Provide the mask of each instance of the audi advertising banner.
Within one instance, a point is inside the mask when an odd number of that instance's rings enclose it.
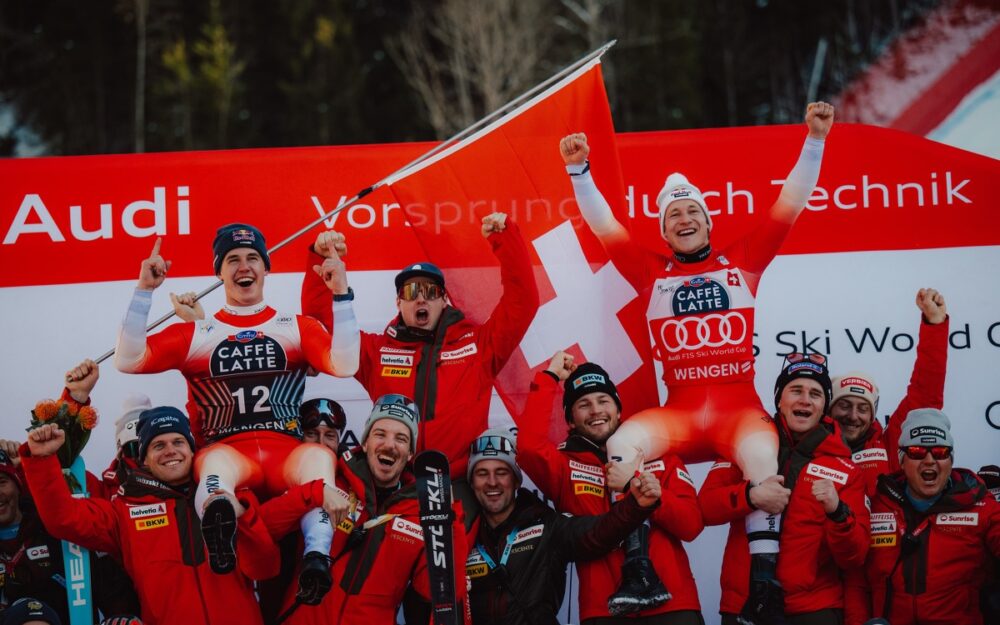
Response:
[[[756,386],[766,408],[773,407],[773,383],[785,353],[810,349],[828,354],[834,374],[857,370],[872,373],[880,388],[879,418],[891,413],[903,396],[913,365],[921,313],[913,302],[918,288],[933,287],[944,293],[951,319],[944,411],[951,417],[957,447],[956,464],[973,468],[1000,460],[1000,209],[1000,162],[909,135],[872,127],[837,124],[828,138],[822,172],[813,197],[758,287],[755,321]],[[0,436],[22,441],[34,402],[60,394],[64,371],[113,347],[143,259],[162,236],[162,255],[173,262],[166,283],[154,295],[151,319],[171,310],[167,292],[200,291],[213,282],[211,242],[218,226],[237,221],[258,225],[272,245],[433,146],[407,144],[34,159],[0,161],[0,318],[7,330],[2,386],[6,409]],[[518,223],[532,251],[542,305],[509,368],[537,371],[558,348],[586,355],[597,336],[612,342],[622,374],[635,371],[650,346],[626,327],[621,311],[646,305],[606,258],[579,216],[554,138],[537,161],[524,164],[553,192],[497,195],[465,185],[461,201],[446,195],[422,198],[421,222],[386,187],[377,190],[273,255],[266,300],[281,311],[298,312],[307,246],[324,227],[347,235],[349,276],[362,329],[380,333],[395,314],[394,274],[406,264],[439,254],[426,243],[425,233],[444,233],[466,252],[450,257],[454,301],[478,319],[499,297],[498,268],[479,232],[480,217],[495,210],[508,213]],[[806,128],[797,126],[624,134],[616,136],[625,192],[621,201],[639,245],[662,251],[654,200],[667,174],[680,170],[703,191],[713,215],[712,243],[719,249],[749,232],[767,212],[801,147]],[[107,361],[93,398],[103,418],[84,454],[90,470],[101,471],[113,456],[114,423],[126,394],[142,391],[156,404],[184,405],[186,389],[179,372],[140,376],[121,374]],[[717,622],[719,562],[727,528],[708,528],[689,548],[707,622]],[[328,394],[343,404],[350,417],[348,441],[355,441],[371,403],[359,383],[320,376],[307,382],[306,396]],[[706,328],[687,328],[671,340],[724,345],[739,341],[743,327],[721,321]],[[499,426],[512,424],[508,405],[495,396],[490,419]],[[599,142],[591,159],[600,188],[616,188],[603,177]],[[222,305],[221,289],[204,298],[209,315]],[[709,380],[723,372],[693,367],[689,375]],[[690,471],[700,485],[708,465],[693,465]],[[575,602],[566,602],[564,619],[577,620]],[[491,161],[483,156],[481,167],[488,181]],[[626,414],[644,406],[625,405]]]

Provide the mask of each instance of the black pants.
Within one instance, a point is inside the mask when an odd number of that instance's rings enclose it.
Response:
[[[601,617],[583,620],[581,625],[704,625],[704,620],[699,612],[692,610],[681,610],[667,613],[634,618]]]
[[[843,612],[839,609],[825,609],[819,611],[784,617],[789,625],[843,625]],[[736,614],[722,614],[721,625],[737,625]]]

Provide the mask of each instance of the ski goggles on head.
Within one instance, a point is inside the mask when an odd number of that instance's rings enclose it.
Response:
[[[140,444],[139,440],[134,439],[122,444],[119,449],[119,454],[123,457],[129,458],[138,461]]]
[[[945,446],[933,446],[929,447],[919,446],[908,446],[903,448],[904,454],[909,458],[915,460],[923,460],[929,452],[933,459],[938,460],[949,459],[952,455],[952,448]]]
[[[305,402],[300,406],[299,413],[302,430],[314,429],[323,424],[342,432],[346,426],[346,415],[342,407],[335,401],[323,398],[317,398]]]
[[[473,441],[470,447],[470,455],[496,455],[500,453],[505,454],[516,454],[516,448],[514,442],[509,438],[505,436],[495,435],[482,435]]]
[[[820,353],[804,353],[795,352],[785,355],[785,363],[792,364],[803,362],[811,362],[820,365],[826,365],[827,361],[826,356]]]
[[[427,283],[411,282],[403,285],[398,292],[398,296],[405,301],[414,301],[422,294],[424,299],[428,301],[434,301],[444,296],[445,292],[443,287],[434,283]]]

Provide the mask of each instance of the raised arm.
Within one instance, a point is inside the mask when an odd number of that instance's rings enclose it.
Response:
[[[948,354],[949,320],[944,296],[933,289],[919,289],[916,295],[916,305],[922,313],[915,361],[905,396],[891,416],[884,437],[891,470],[898,470],[898,444],[902,422],[911,409],[926,407],[942,409]]]
[[[805,118],[805,122],[808,128],[808,134],[797,162],[786,178],[778,199],[771,208],[770,214],[774,220],[790,224],[795,220],[804,208],[815,186],[819,176],[825,140],[834,122],[834,107],[830,104],[823,102],[808,103]]]
[[[303,346],[307,359],[315,369],[339,377],[351,377],[358,371],[361,345],[360,333],[353,307],[353,292],[348,285],[346,266],[341,257],[346,253],[346,244],[343,235],[332,231],[321,234],[316,245],[321,247],[314,247],[317,252],[325,254],[324,262],[312,266],[312,272],[321,279],[332,296],[332,329],[327,340],[321,345],[317,337],[322,336],[312,327],[321,325],[322,319],[313,324],[314,318],[304,323],[300,319],[300,328],[303,332]]]
[[[564,455],[559,452],[548,436],[554,401],[559,388],[559,380],[565,380],[574,367],[572,356],[565,352],[557,352],[547,370],[537,373],[532,382],[524,410],[513,419],[518,428],[517,463],[545,495],[553,501],[558,509],[562,509],[563,489],[567,483],[568,464]]]
[[[536,313],[539,305],[539,297],[529,250],[516,224],[503,213],[493,213],[483,218],[481,232],[490,245],[500,264],[500,275],[503,292],[489,318],[479,329],[479,342],[488,346],[489,357],[485,359],[493,376],[497,375],[522,340]]]

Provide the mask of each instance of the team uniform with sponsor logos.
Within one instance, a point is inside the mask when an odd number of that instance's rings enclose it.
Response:
[[[984,581],[989,564],[989,556],[1000,557],[1000,506],[971,471],[953,468],[949,483],[941,497],[924,513],[917,512],[905,494],[906,480],[901,471],[880,478],[877,495],[872,504],[871,545],[866,566],[872,597],[870,616],[881,616],[896,625],[978,625],[982,623],[979,590]],[[860,606],[859,611],[865,611],[869,606]]]
[[[933,324],[921,321],[916,358],[906,394],[891,415],[884,430],[873,410],[873,423],[864,438],[852,447],[852,460],[864,473],[867,497],[875,499],[878,476],[899,471],[898,446],[902,423],[911,410],[919,408],[942,408],[947,360],[949,322],[947,318],[943,323]],[[848,597],[845,607],[845,624],[850,625],[860,625],[868,618],[862,613],[854,613],[855,607],[870,602],[862,569],[845,574],[845,592]],[[861,385],[862,389],[871,392],[870,383],[862,378],[843,377],[839,383],[843,385]]]
[[[643,509],[630,494],[603,515],[570,517],[558,513],[525,488],[516,492],[515,506],[509,517],[495,528],[490,528],[481,514],[473,525],[472,532],[476,542],[469,551],[464,573],[471,579],[470,602],[473,622],[477,625],[553,625],[558,624],[557,614],[564,595],[568,562],[598,558],[615,549],[624,538],[647,517],[652,509]],[[581,592],[593,591],[581,585]]]
[[[701,257],[681,263],[675,255],[665,256],[642,249],[633,240],[608,237],[602,239],[612,261],[642,297],[648,298],[647,319],[654,344],[654,356],[663,364],[663,378],[669,392],[666,404],[661,408],[652,408],[632,415],[628,421],[640,423],[650,438],[613,436],[608,446],[614,456],[619,448],[641,447],[649,458],[673,452],[689,462],[707,461],[719,456],[736,460],[738,443],[754,436],[770,441],[772,451],[778,444],[754,387],[753,333],[755,297],[761,275],[777,252],[793,224],[768,216],[753,232],[720,251],[706,249]],[[589,173],[572,177],[575,195],[580,205],[596,205],[605,202]],[[762,480],[773,467],[758,468]]]
[[[288,487],[286,472],[279,470],[264,471],[264,467],[280,466],[300,441],[301,434],[298,413],[308,368],[335,375],[331,336],[316,320],[305,316],[281,313],[263,304],[248,310],[238,310],[227,306],[208,319],[171,325],[161,332],[146,338],[145,350],[136,362],[118,363],[121,370],[133,373],[155,373],[173,369],[179,370],[187,380],[189,396],[187,407],[193,434],[200,447],[221,441],[240,452],[247,461],[250,479],[244,484],[264,496],[278,495]],[[124,331],[120,341],[129,340]]]
[[[262,623],[251,580],[268,578],[278,573],[277,550],[258,514],[256,502],[251,491],[241,490],[236,494],[247,509],[238,522],[238,565],[234,572],[222,575],[213,573],[209,564],[193,502],[193,483],[184,491],[172,488],[141,471],[132,472],[113,501],[97,499],[76,499],[71,497],[56,456],[32,457],[25,444],[20,451],[27,480],[39,506],[40,517],[54,536],[75,542],[88,549],[107,552],[121,561],[134,582],[142,608],[142,621],[147,625],[241,625]]]
[[[537,311],[539,300],[528,249],[516,224],[508,218],[505,230],[490,235],[487,239],[499,261],[503,292],[489,319],[481,325],[471,323],[456,307],[446,307],[433,334],[421,334],[409,330],[398,316],[381,334],[361,333],[360,367],[355,377],[366,389],[373,400],[385,394],[401,394],[414,399],[420,411],[418,450],[436,449],[448,456],[452,469],[452,478],[464,478],[471,443],[488,425],[488,414],[494,380],[522,339]],[[331,327],[329,307],[330,293],[313,271],[307,271],[303,285],[302,310]],[[318,255],[312,254],[309,265],[317,264]]]
[[[547,438],[550,415],[559,385],[551,375],[540,371],[535,377],[525,410],[515,421],[518,427],[518,464],[559,511],[577,515],[593,515],[607,513],[611,508],[611,492],[606,488],[604,466],[607,461],[605,450],[584,437],[572,435],[557,448]],[[638,613],[642,617],[681,611],[701,611],[696,586],[682,542],[694,540],[704,527],[693,482],[684,465],[676,456],[669,455],[646,463],[644,470],[652,472],[660,481],[662,489],[661,504],[650,517],[650,535],[649,554],[657,574],[672,594],[672,599],[661,606]],[[623,549],[615,549],[602,558],[577,563],[580,586],[588,590],[579,594],[581,620],[610,617],[607,598],[619,587],[624,556]]]
[[[850,461],[850,452],[843,440],[838,425],[826,418],[820,425],[793,445],[782,423],[780,459],[786,487],[791,487],[792,493],[782,521],[777,576],[784,589],[786,614],[794,615],[844,607],[842,572],[862,566],[868,549],[869,514],[864,488],[864,478],[859,468]],[[747,496],[749,483],[731,462],[719,461],[711,468],[699,494],[699,501],[706,525],[731,524],[724,555],[721,576],[722,594],[720,614],[739,614],[748,596],[749,547],[743,519],[753,510]],[[829,518],[811,492],[812,483],[821,479],[831,480],[850,512],[844,520],[836,521]]]
[[[419,520],[419,507],[412,473],[404,471],[400,487],[391,493],[379,493],[373,482],[365,455],[345,452],[337,476],[338,489],[353,503],[350,513],[337,527],[330,555],[333,560],[331,572],[334,585],[318,606],[299,606],[287,620],[287,624],[395,625],[398,608],[409,585],[427,601],[430,592],[423,533]],[[284,495],[264,503],[260,514],[276,540],[298,528],[298,521],[305,512],[321,505],[323,500],[323,482],[316,481],[290,490]],[[467,551],[460,506],[453,506],[453,534],[457,599],[464,605],[467,585],[461,566]],[[295,592],[293,587],[288,593],[283,611],[292,605]]]

